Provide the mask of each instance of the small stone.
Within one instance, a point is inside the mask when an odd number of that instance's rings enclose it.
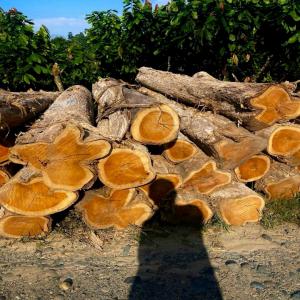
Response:
[[[272,239],[269,235],[265,234],[262,234],[261,237],[266,240],[271,241],[272,241]]]
[[[235,271],[238,271],[240,267],[238,263],[237,265],[237,262],[233,260],[227,260],[225,263],[226,266]]]
[[[258,290],[264,289],[264,285],[262,283],[255,281],[254,281],[250,283],[250,287],[253,288],[257,289]]]
[[[60,283],[59,285],[60,289],[61,289],[65,291],[69,290],[72,286],[73,284],[73,280],[71,278],[67,278],[65,279],[61,282]]]
[[[300,290],[296,291],[291,294],[291,299],[296,300],[300,300]]]

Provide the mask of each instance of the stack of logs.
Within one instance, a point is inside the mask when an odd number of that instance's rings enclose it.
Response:
[[[51,215],[67,209],[75,204],[85,223],[94,230],[112,227],[122,229],[132,225],[140,226],[158,211],[162,219],[173,224],[178,222],[207,223],[215,213],[228,225],[242,225],[248,222],[256,222],[260,219],[265,203],[264,199],[277,200],[291,198],[300,191],[300,126],[293,122],[300,114],[300,100],[293,83],[270,84],[227,82],[217,80],[203,71],[191,77],[142,67],[137,77],[138,86],[129,85],[122,81],[109,78],[100,80],[93,85],[92,94],[83,86],[74,86],[61,93],[42,92],[14,93],[0,91],[0,128],[12,128],[20,125],[49,107],[38,120],[34,122],[26,132],[20,133],[12,147],[0,146],[0,202],[1,206],[0,235],[14,238],[43,235],[51,230]],[[12,164],[24,165],[12,178],[8,171]],[[96,121],[93,114],[95,103],[99,109]]]

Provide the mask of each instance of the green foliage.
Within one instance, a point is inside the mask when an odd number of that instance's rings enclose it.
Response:
[[[13,9],[7,12],[0,10],[0,87],[15,89],[36,88],[54,88],[51,72],[51,67],[54,62],[58,63],[62,71],[61,77],[65,86],[76,84],[90,85],[99,77],[111,76],[133,81],[138,68],[144,65],[164,70],[189,74],[204,70],[218,78],[232,80],[234,75],[242,81],[248,78],[259,81],[271,81],[296,80],[300,78],[300,2],[296,0],[172,0],[166,5],[152,7],[150,1],[125,0],[122,15],[113,10],[92,12],[86,18],[91,27],[84,32],[74,36],[50,38],[46,27],[42,26],[38,32],[34,33],[31,21],[22,14]]]

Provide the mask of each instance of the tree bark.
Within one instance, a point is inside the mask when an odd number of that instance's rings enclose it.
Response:
[[[31,92],[9,92],[4,90],[0,90],[0,131],[4,130],[8,131],[12,128],[16,127],[23,124],[39,115],[42,112],[48,108],[59,95],[59,92],[46,92],[42,91],[38,92],[33,91]]]
[[[300,104],[299,99],[296,94],[292,94],[295,87],[294,85],[259,83],[246,83],[219,81],[205,72],[199,72],[192,77],[168,72],[155,70],[150,68],[142,67],[139,70],[136,80],[145,86],[151,89],[172,97],[187,104],[210,109],[217,113],[222,114],[230,118],[238,121],[243,126],[252,131],[256,131],[269,126],[279,121],[284,121],[298,117],[300,114]]]

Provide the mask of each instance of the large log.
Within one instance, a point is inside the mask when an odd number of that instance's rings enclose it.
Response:
[[[75,86],[68,89],[62,93],[44,114],[40,120],[36,121],[28,131],[18,137],[15,146],[10,149],[10,160],[16,163],[23,164],[32,168],[43,175],[44,180],[47,185],[52,188],[75,191],[88,186],[97,178],[93,166],[94,161],[103,157],[109,154],[111,148],[110,144],[94,132],[98,131],[91,125],[93,116],[92,109],[93,105],[90,92],[85,88],[81,86]]]
[[[300,104],[299,97],[292,93],[297,86],[290,84],[246,83],[219,81],[205,72],[199,72],[192,77],[163,71],[155,70],[150,68],[142,67],[139,70],[136,80],[145,86],[151,89],[167,95],[191,105],[206,107],[216,112],[239,121],[243,126],[252,131],[260,130],[277,122],[293,119],[300,115]]]
[[[6,130],[8,131],[12,128],[16,127],[23,124],[37,116],[51,105],[55,99],[59,96],[59,92],[30,91],[28,92],[9,92],[4,90],[0,90],[0,130]]]
[[[231,169],[236,167],[254,155],[265,149],[267,143],[265,139],[254,135],[242,127],[238,127],[232,122],[225,117],[208,112],[202,112],[194,108],[188,107],[184,105],[168,99],[162,95],[145,88],[140,88],[139,92],[145,94],[145,98],[139,95],[135,96],[140,101],[148,102],[152,100],[161,103],[166,104],[176,111],[180,118],[180,130],[199,146],[212,154],[220,167],[227,169]]]

